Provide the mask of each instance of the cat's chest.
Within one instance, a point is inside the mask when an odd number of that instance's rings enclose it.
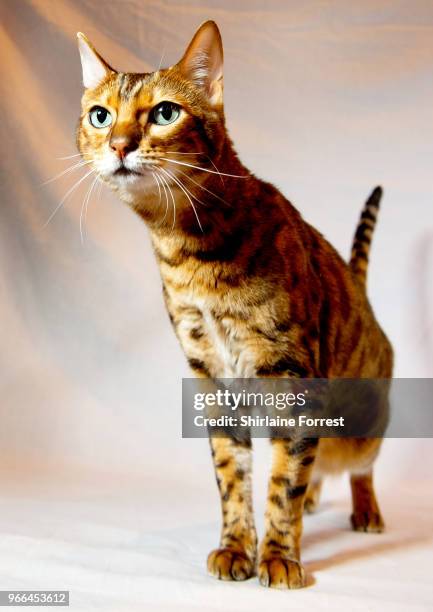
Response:
[[[254,375],[255,371],[254,358],[250,351],[248,351],[246,339],[242,331],[241,322],[234,318],[226,317],[219,319],[215,318],[213,311],[205,306],[202,311],[204,326],[207,337],[213,348],[215,358],[213,366],[215,373],[214,375],[221,378],[242,377],[250,377]]]
[[[244,377],[251,377],[255,375],[255,358],[253,353],[250,349],[244,322],[235,316],[221,313],[219,299],[205,298],[198,297],[193,294],[185,294],[180,298],[173,300],[170,309],[176,322],[176,331],[184,351],[188,359],[196,359],[204,363],[211,376],[221,378]]]

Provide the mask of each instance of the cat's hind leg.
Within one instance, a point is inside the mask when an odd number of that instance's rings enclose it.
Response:
[[[353,511],[351,517],[352,528],[356,531],[379,533],[384,530],[384,523],[374,491],[372,471],[371,468],[366,474],[351,474],[350,481],[351,486]]]

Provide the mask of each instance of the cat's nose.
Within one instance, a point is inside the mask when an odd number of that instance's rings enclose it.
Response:
[[[136,140],[126,137],[118,137],[110,140],[110,148],[117,154],[120,159],[122,159],[130,152],[136,150],[138,146],[138,142]]]

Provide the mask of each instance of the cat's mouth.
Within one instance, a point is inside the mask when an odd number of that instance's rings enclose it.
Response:
[[[122,165],[114,172],[114,176],[120,176],[124,177],[131,176],[142,176],[142,173],[135,170],[130,169]]]

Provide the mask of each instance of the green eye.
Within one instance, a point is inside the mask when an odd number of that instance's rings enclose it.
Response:
[[[172,102],[163,101],[153,109],[150,115],[150,120],[154,123],[158,125],[167,125],[174,122],[179,116],[180,112],[180,107]]]
[[[100,106],[96,106],[90,111],[89,116],[89,120],[92,126],[96,128],[104,128],[110,126],[112,122],[112,116],[108,110]]]

